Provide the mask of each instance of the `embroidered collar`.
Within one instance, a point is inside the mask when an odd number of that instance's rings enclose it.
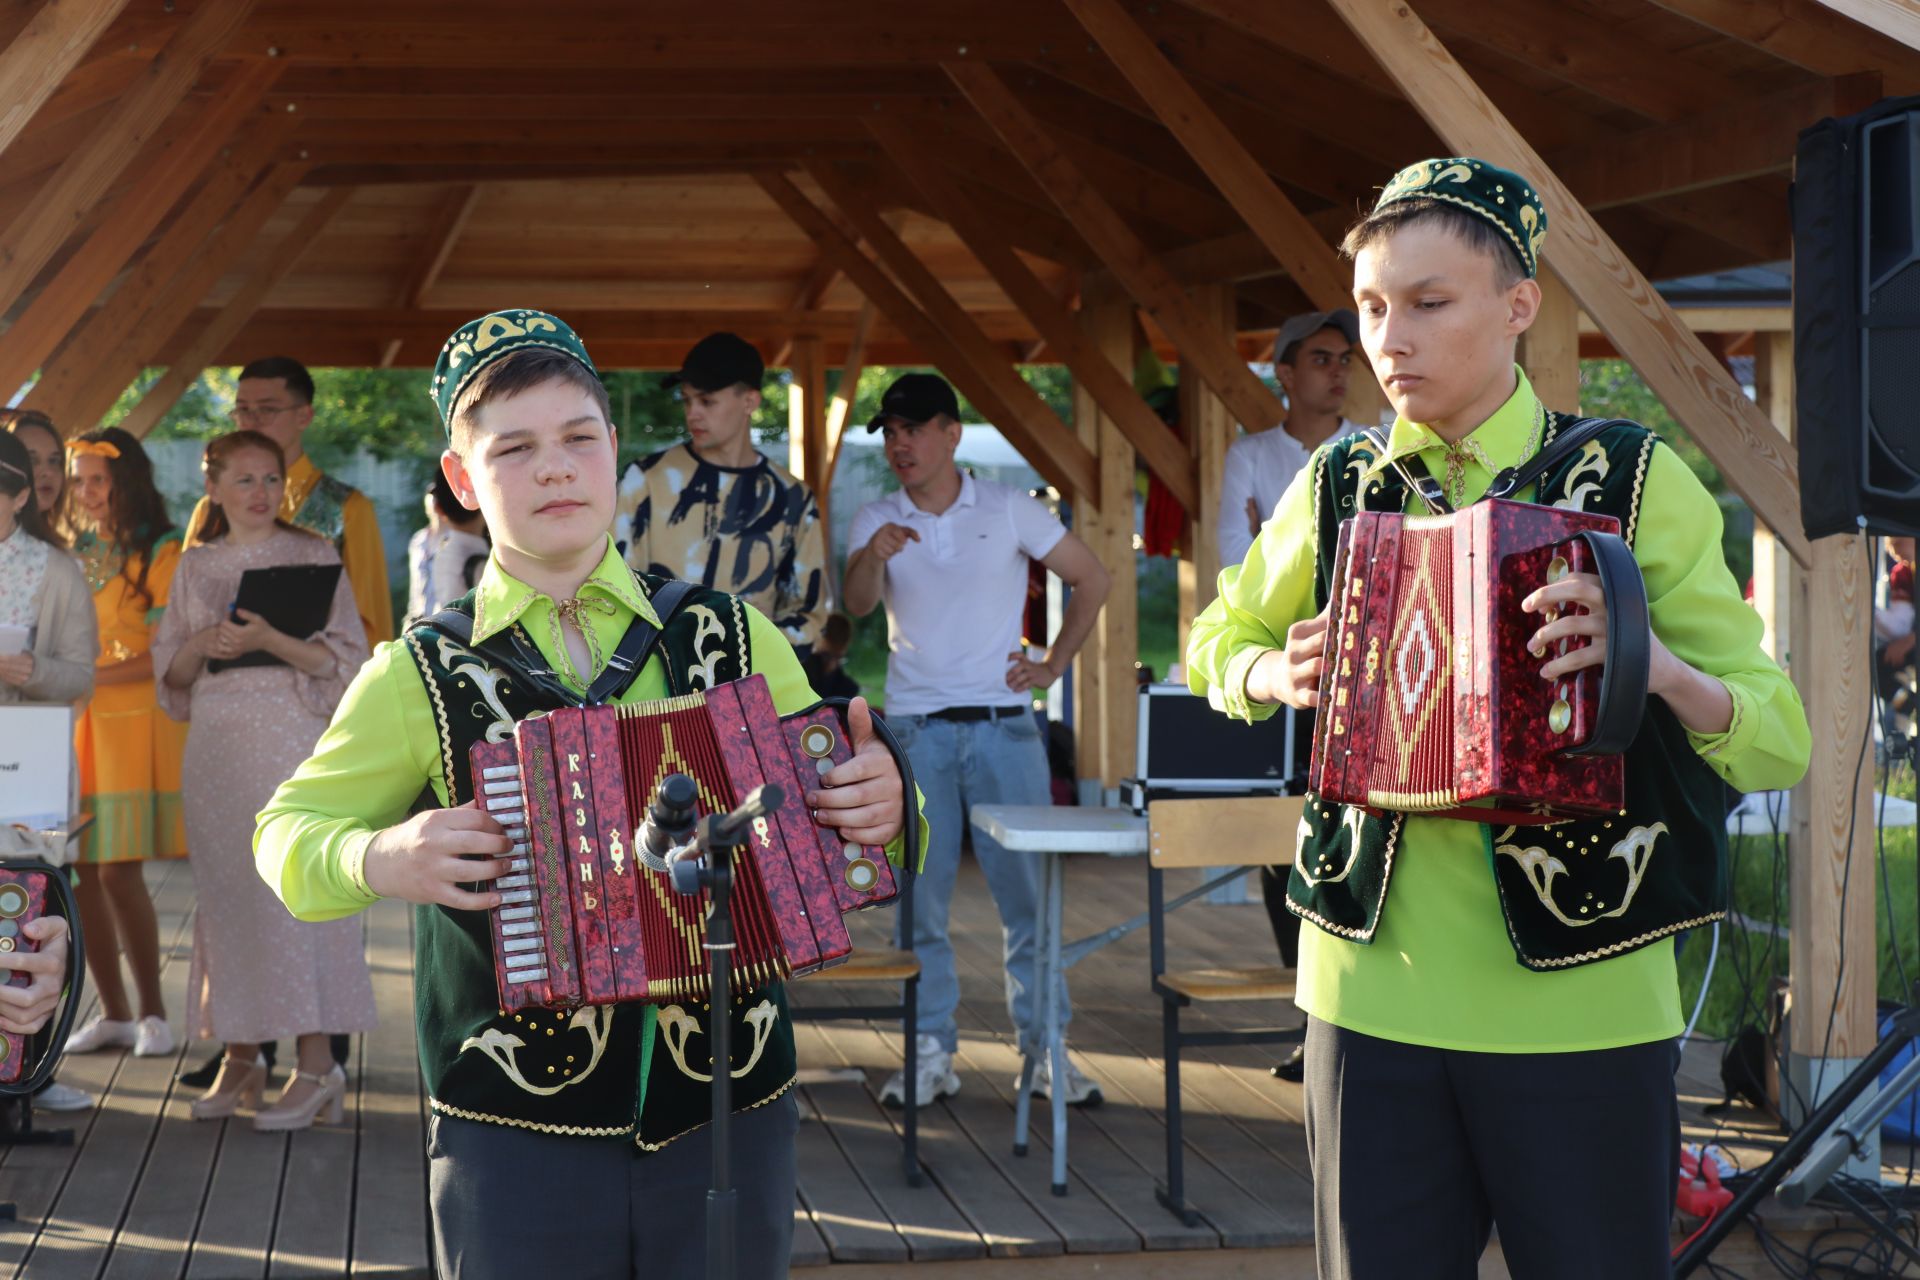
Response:
[[[1417,455],[1430,471],[1441,477],[1449,499],[1457,508],[1477,497],[1500,471],[1525,461],[1541,448],[1546,414],[1523,369],[1515,365],[1516,388],[1507,401],[1467,437],[1451,445],[1429,426],[1397,417],[1389,434],[1387,455],[1366,461],[1361,472],[1363,481],[1374,478],[1397,460]],[[1468,465],[1478,466],[1485,474],[1469,478]]]
[[[473,637],[476,643],[505,630],[537,608],[552,615],[561,605],[508,574],[500,565],[496,555],[490,554],[475,592]],[[624,613],[640,616],[659,626],[659,618],[633,574],[620,557],[609,536],[602,559],[574,598],[602,600],[618,608],[608,609],[596,604],[588,607],[607,618],[620,618],[624,630]]]

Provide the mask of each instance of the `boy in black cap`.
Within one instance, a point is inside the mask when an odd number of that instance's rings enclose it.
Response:
[[[698,341],[665,384],[679,389],[690,440],[640,459],[627,468],[619,484],[614,536],[629,565],[638,570],[695,582],[742,597],[772,619],[803,659],[817,641],[831,607],[826,574],[826,533],[813,492],[754,448],[751,431],[753,415],[761,407],[764,364],[757,348],[735,334],[719,331]]]
[[[1398,415],[1382,447],[1357,434],[1324,444],[1286,492],[1241,566],[1222,571],[1219,597],[1194,623],[1188,647],[1190,685],[1243,720],[1318,703],[1337,530],[1355,511],[1418,511],[1420,503],[1392,464],[1419,461],[1457,510],[1483,497],[1498,472],[1540,458],[1546,467],[1515,499],[1617,516],[1645,583],[1650,611],[1648,698],[1626,763],[1624,808],[1608,818],[1517,829],[1308,800],[1287,887],[1287,904],[1303,921],[1296,1002],[1307,1015],[1305,1106],[1320,1275],[1326,1280],[1470,1280],[1494,1225],[1513,1276],[1574,1280],[1667,1276],[1680,1144],[1672,1064],[1682,1020],[1672,937],[1725,912],[1724,783],[1744,791],[1792,786],[1807,766],[1810,733],[1795,689],[1760,648],[1761,627],[1723,561],[1719,506],[1672,450],[1638,424],[1611,422],[1578,449],[1565,448],[1577,420],[1545,410],[1514,360],[1517,339],[1537,317],[1545,209],[1524,177],[1468,156],[1423,161],[1398,173],[1347,239],[1363,346]],[[1593,574],[1572,574],[1530,593],[1522,608],[1541,616],[1528,642],[1546,680],[1606,662],[1607,601]],[[1387,676],[1416,710],[1429,687],[1397,675],[1389,652]],[[1559,655],[1556,642],[1574,636],[1588,643]]]

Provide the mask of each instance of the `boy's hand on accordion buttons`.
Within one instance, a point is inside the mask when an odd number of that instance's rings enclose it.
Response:
[[[493,891],[474,892],[461,886],[469,882],[490,881],[505,873],[511,844],[500,825],[474,802],[455,807],[425,811],[375,834],[366,851],[362,872],[369,889],[379,895],[422,904],[437,904],[459,909],[482,910],[498,906],[500,894]]]
[[[58,1007],[64,985],[68,953],[68,926],[65,920],[57,916],[42,916],[21,925],[21,932],[38,945],[38,950],[0,953],[0,982],[4,982],[14,972],[25,972],[32,980],[25,986],[0,985],[0,1030],[16,1034],[32,1034],[42,1029]]]
[[[1328,613],[1324,609],[1315,617],[1294,623],[1289,627],[1284,647],[1265,651],[1249,673],[1246,692],[1251,700],[1260,703],[1279,703],[1298,709],[1316,708],[1320,700],[1319,690],[1325,650],[1329,640]]]
[[[1528,651],[1536,658],[1545,658],[1558,642],[1577,637],[1585,638],[1586,643],[1544,663],[1540,670],[1543,679],[1552,680],[1584,668],[1601,666],[1606,660],[1607,606],[1598,576],[1576,572],[1535,591],[1522,601],[1523,611],[1545,614],[1557,610],[1558,617],[1539,628],[1528,640]],[[1571,606],[1585,607],[1586,613],[1568,612]]]
[[[805,800],[821,824],[834,828],[850,842],[867,845],[885,845],[901,831],[905,807],[903,781],[890,753],[874,733],[872,713],[864,697],[853,697],[848,706],[847,719],[852,758],[839,764],[822,777],[823,789],[809,792]]]

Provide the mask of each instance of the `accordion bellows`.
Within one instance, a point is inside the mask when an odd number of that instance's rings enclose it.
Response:
[[[835,763],[851,758],[844,725],[829,706],[783,718],[776,713],[763,677],[755,676],[684,697],[617,707],[566,708],[518,722],[509,741],[479,743],[470,751],[475,793],[515,841],[508,872],[493,883],[504,899],[489,915],[502,1010],[635,1002],[666,1003],[708,999],[707,896],[675,893],[666,863],[647,855],[639,828],[660,782],[671,773],[688,774],[698,787],[700,815],[729,810],[761,783],[777,783],[785,793],[780,808],[755,822],[751,843],[736,859],[731,905],[736,937],[732,970],[747,989],[838,963],[852,950],[842,913],[886,902],[896,894],[892,872],[880,851],[849,843],[813,821],[804,796]]]
[[[1549,617],[1520,609],[1527,594],[1562,576],[1594,569],[1587,533],[1618,535],[1616,518],[1510,501],[1490,500],[1441,516],[1361,511],[1342,526],[1338,543],[1309,789],[1322,799],[1379,811],[1418,813],[1503,825],[1531,825],[1617,813],[1624,799],[1624,766],[1619,754],[1576,754],[1593,736],[1600,712],[1600,672],[1591,667],[1550,682],[1538,673],[1552,655],[1533,656],[1525,645]],[[1561,654],[1587,641],[1577,640],[1556,646]]]

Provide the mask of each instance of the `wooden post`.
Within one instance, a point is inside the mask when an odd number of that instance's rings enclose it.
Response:
[[[1182,664],[1193,619],[1215,598],[1221,565],[1217,529],[1225,455],[1235,433],[1234,420],[1223,402],[1198,378],[1188,378],[1183,367],[1179,383],[1181,420],[1196,467],[1199,502],[1189,509],[1185,550],[1178,566],[1179,611],[1177,632]],[[1189,291],[1197,306],[1224,325],[1234,323],[1234,287],[1230,284],[1193,286]]]
[[[1131,446],[1115,424],[1076,382],[1074,393],[1075,427],[1096,452],[1099,462],[1098,492],[1075,494],[1075,528],[1110,574],[1111,588],[1104,609],[1075,667],[1078,767],[1081,778],[1111,789],[1132,771],[1136,757],[1138,620],[1138,588],[1134,545],[1135,457]],[[1125,299],[1097,292],[1083,300],[1082,317],[1087,336],[1114,366],[1127,369],[1132,365],[1134,325],[1131,305]]]
[[[1579,307],[1568,287],[1552,269],[1543,267],[1538,278],[1542,293],[1542,305],[1534,324],[1522,336],[1517,356],[1541,402],[1549,409],[1567,413],[1579,412]]]
[[[838,382],[827,409],[825,458],[819,492],[830,493],[846,433],[853,404],[857,397],[859,380],[865,364],[865,350],[871,334],[876,312],[872,301],[865,301],[857,316]]]
[[[356,188],[346,186],[327,189],[318,202],[309,209],[296,226],[274,245],[266,260],[168,368],[164,376],[137,403],[121,426],[136,436],[144,436],[239,332],[272,290],[293,268],[339,210],[351,199]]]
[[[814,336],[799,336],[794,340],[790,356],[789,417],[789,469],[796,478],[815,489],[816,498],[824,510],[826,495],[820,487],[824,469],[825,447],[825,370],[821,340]]]
[[[1765,626],[1763,647],[1779,664],[1793,674],[1791,642],[1795,609],[1806,589],[1805,572],[1760,520],[1756,518],[1753,545],[1753,603]],[[1794,390],[1792,336],[1787,331],[1755,334],[1755,374],[1757,403],[1790,442],[1794,439]]]

